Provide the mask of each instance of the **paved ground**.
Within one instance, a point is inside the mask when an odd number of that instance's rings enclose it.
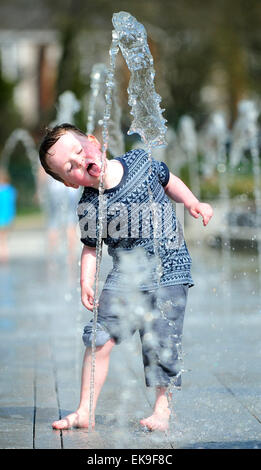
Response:
[[[184,363],[183,388],[174,394],[173,407],[175,413],[170,431],[166,434],[156,433],[144,433],[139,427],[139,419],[150,413],[153,402],[153,392],[145,388],[140,353],[140,345],[136,336],[113,350],[107,383],[102,392],[97,411],[96,430],[90,433],[84,430],[53,431],[50,424],[53,420],[74,410],[78,403],[81,362],[84,349],[81,340],[82,328],[90,316],[79,303],[78,266],[72,270],[59,256],[56,263],[49,264],[45,254],[46,245],[44,231],[39,227],[18,227],[12,234],[10,242],[11,258],[9,263],[0,267],[1,310],[0,314],[1,384],[0,407],[0,448],[5,449],[176,449],[261,449],[261,402],[260,389],[261,383],[260,364],[261,350],[260,327],[261,320],[260,287],[256,271],[257,262],[255,253],[224,255],[218,251],[196,243],[191,246],[193,261],[193,275],[197,285],[190,291],[183,336]],[[109,265],[108,257],[104,256],[104,277]]]

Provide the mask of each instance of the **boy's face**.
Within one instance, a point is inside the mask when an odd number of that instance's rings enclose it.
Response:
[[[48,163],[49,168],[63,179],[65,185],[76,188],[80,186],[89,186],[98,188],[99,184],[99,178],[101,171],[101,151],[99,142],[93,136],[89,136],[80,135],[72,131],[66,131],[49,150]]]

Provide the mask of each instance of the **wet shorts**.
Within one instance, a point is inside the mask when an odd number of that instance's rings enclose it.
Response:
[[[118,344],[138,330],[142,345],[142,352],[146,386],[162,386],[166,387],[172,384],[179,388],[181,384],[181,344],[183,328],[183,323],[188,291],[188,284],[180,284],[175,286],[161,287],[154,291],[140,291],[132,298],[128,293],[109,290],[102,290],[99,300],[96,334],[96,347],[104,345],[109,339],[113,339]],[[92,339],[92,320],[84,327],[83,340],[86,347],[91,347]]]

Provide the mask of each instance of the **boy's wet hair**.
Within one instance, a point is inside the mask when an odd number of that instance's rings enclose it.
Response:
[[[62,178],[50,169],[47,160],[47,156],[50,155],[49,150],[59,139],[63,135],[68,131],[72,131],[81,135],[87,136],[86,134],[80,130],[80,129],[73,125],[68,123],[64,123],[51,128],[47,128],[47,131],[40,145],[39,150],[39,156],[41,164],[47,174],[48,174],[58,181],[63,182]]]

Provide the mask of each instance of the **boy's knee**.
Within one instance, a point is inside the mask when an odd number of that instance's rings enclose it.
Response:
[[[95,340],[96,350],[98,347],[102,347],[108,342],[112,339],[109,333],[97,322],[96,329],[96,336]],[[92,327],[93,329],[92,321],[87,325],[85,326],[82,337],[85,346],[88,347],[92,347],[93,334]]]
[[[96,347],[96,352],[100,354],[99,355],[103,354],[105,355],[109,354],[115,344],[115,342],[112,338],[108,340],[104,345]]]

